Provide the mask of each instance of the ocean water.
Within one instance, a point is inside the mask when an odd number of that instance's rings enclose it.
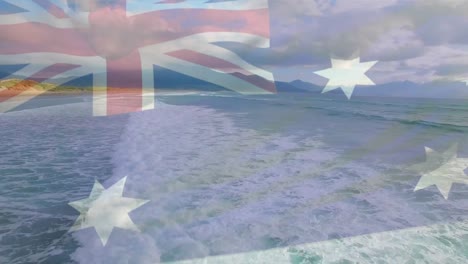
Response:
[[[349,101],[341,97],[294,94],[243,96],[232,94],[207,93],[194,95],[160,97],[155,110],[110,117],[91,117],[89,98],[44,98],[29,106],[20,111],[0,114],[0,263],[148,263],[171,262],[196,263],[465,263],[468,259],[468,185],[454,184],[447,200],[433,186],[413,192],[422,173],[409,168],[425,161],[424,146],[442,152],[457,142],[459,157],[468,157],[468,101],[441,99],[355,98]],[[105,247],[93,229],[67,232],[80,214],[67,204],[88,197],[96,179],[107,188],[127,175],[124,196],[150,200],[147,204],[131,212],[130,216],[141,232],[115,228]],[[58,105],[48,106],[52,100]]]

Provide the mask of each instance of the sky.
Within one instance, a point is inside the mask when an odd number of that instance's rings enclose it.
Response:
[[[315,81],[314,71],[330,67],[330,57],[348,60],[360,55],[362,61],[379,61],[367,74],[377,83],[384,83],[394,81],[430,82],[436,80],[461,80],[468,79],[468,2],[461,0],[381,0],[377,1],[367,0],[308,1],[292,0],[286,5],[280,1],[270,1],[273,34],[272,49],[268,51],[268,56],[261,56],[257,59],[260,63],[273,69],[277,78],[290,80],[297,79]]]
[[[237,43],[224,43],[218,44],[233,51],[249,63],[272,72],[276,81],[290,81],[298,79],[318,84],[323,84],[328,81],[314,72],[331,67],[331,58],[345,60],[360,58],[361,62],[378,61],[366,74],[376,84],[406,81],[418,83],[425,83],[437,81],[451,81],[460,82],[468,79],[468,2],[463,0],[302,0],[277,1],[257,0],[253,1],[237,0],[219,0],[165,1],[161,4],[155,4],[151,1],[127,0],[127,15],[140,13],[147,9],[162,9],[172,5],[197,7],[222,2],[236,9],[240,4],[261,6],[265,3],[269,6],[270,40],[271,46],[267,48],[252,47]],[[130,43],[147,32],[156,33],[140,25],[134,25],[126,20],[124,13],[113,12],[103,23],[117,25],[116,30],[127,31],[125,39],[113,39],[112,43],[101,42],[100,46],[109,47],[116,43]],[[177,27],[171,28],[168,21],[174,18],[161,17],[153,28],[157,28],[160,34],[169,34],[179,31],[183,31],[205,19],[210,19],[212,25],[220,19],[219,24],[235,29],[242,26],[243,21],[235,21],[230,24],[219,17],[205,18],[183,18],[183,22]],[[71,1],[49,0],[59,6],[68,8],[67,12],[73,13],[78,10],[87,11],[96,6],[115,7],[116,0],[97,0],[93,1],[77,0]],[[8,10],[4,0],[0,0],[0,9]],[[105,29],[98,34],[106,34],[110,31]],[[105,17],[105,11],[98,16]],[[252,25],[252,21],[244,23]]]

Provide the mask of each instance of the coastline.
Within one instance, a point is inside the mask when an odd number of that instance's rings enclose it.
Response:
[[[42,83],[32,80],[10,79],[3,80],[0,80],[0,98],[0,102],[8,100],[10,98],[32,97],[45,96],[69,96],[92,95],[103,95],[118,96],[127,95],[141,96],[141,88],[119,88],[80,86],[79,87],[73,86],[60,86],[50,83]],[[152,95],[153,90],[155,95],[179,95],[196,94],[201,92],[193,89],[180,89],[176,90],[172,89],[157,88],[155,89],[149,89]]]
[[[58,91],[47,91],[35,90],[31,89],[23,91],[13,90],[5,89],[7,90],[0,90],[0,98],[4,98],[21,97],[25,96],[29,97],[44,96],[67,96],[74,95],[72,96],[83,95],[92,95],[95,93],[91,90],[74,90],[66,91],[62,90]],[[180,95],[197,94],[201,91],[193,90],[173,90],[159,89],[155,89],[154,92],[157,95],[161,95],[165,96],[170,95]],[[135,89],[112,89],[109,93],[112,95],[136,95]],[[98,93],[104,94],[104,90],[102,88]]]

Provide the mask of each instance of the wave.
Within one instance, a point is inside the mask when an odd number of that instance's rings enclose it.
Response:
[[[468,126],[464,126],[460,125],[445,123],[428,121],[424,120],[400,120],[396,119],[395,121],[397,121],[404,124],[415,125],[425,126],[439,128],[446,130],[464,132],[468,130]]]
[[[411,187],[410,196],[397,195],[400,188],[382,188],[384,179],[374,180],[382,164],[350,162],[334,170],[329,170],[327,164],[340,159],[339,146],[329,145],[317,135],[269,134],[238,126],[233,118],[221,111],[199,106],[177,106],[161,103],[161,107],[157,110],[132,114],[113,154],[114,181],[127,174],[126,196],[152,200],[144,208],[134,212],[132,217],[143,232],[137,235],[131,232],[116,232],[112,234],[112,247],[104,251],[94,246],[96,236],[94,232],[74,234],[81,246],[73,255],[75,261],[82,263],[114,263],[122,253],[141,262],[171,261],[210,255],[230,254],[324,240],[385,230],[390,230],[425,224],[426,219],[407,201],[413,196]],[[407,179],[390,177],[400,184],[407,184]],[[350,219],[354,220],[347,225],[341,224]],[[361,114],[367,118],[383,118],[380,116],[371,117]],[[339,114],[357,114],[335,111]]]
[[[325,111],[329,113],[333,113],[337,116],[351,116],[377,120],[380,121],[397,122],[403,124],[410,125],[414,125],[438,128],[450,131],[466,132],[468,130],[468,126],[450,123],[438,122],[426,120],[418,119],[406,119],[404,118],[373,114],[358,112],[350,112],[343,110],[334,109],[322,107],[311,107],[309,106],[305,108]]]
[[[429,110],[440,109],[458,111],[468,111],[468,107],[467,100],[461,99],[447,99],[443,100],[431,99],[425,98],[427,99],[403,98],[381,97],[372,98],[368,97],[366,98],[359,98],[347,101],[342,100],[328,99],[340,103],[344,103],[354,105],[371,105],[389,107],[400,107],[417,109],[418,111],[425,110]],[[323,98],[314,98],[314,100],[323,100]]]
[[[313,109],[323,111],[328,115],[341,116],[349,116],[374,120],[390,122],[396,122],[407,125],[411,125],[429,127],[441,129],[449,131],[464,132],[468,132],[468,124],[456,124],[447,122],[419,119],[411,119],[410,116],[420,116],[425,113],[431,113],[427,110],[438,110],[442,109],[450,112],[455,111],[460,112],[464,110],[464,106],[456,106],[452,105],[446,106],[438,106],[416,105],[407,111],[406,114],[409,118],[401,117],[405,114],[403,109],[410,107],[410,104],[396,103],[378,103],[362,101],[353,102],[360,105],[372,105],[384,107],[399,107],[400,113],[396,112],[396,116],[377,114],[375,113],[379,110],[367,108],[366,110],[356,111],[357,106],[348,107],[344,108],[342,104],[334,106],[310,106],[309,104],[305,106],[298,103],[297,99],[289,100],[279,100],[285,98],[279,98],[276,100],[270,97],[266,98],[261,96],[257,97],[246,96],[231,94],[229,95],[225,94],[221,95],[217,94],[207,95],[210,96],[251,101],[276,107],[285,107],[289,106],[294,107],[302,107],[306,109]],[[321,99],[313,101],[325,101]],[[331,100],[335,102],[340,103],[340,101]]]
[[[310,170],[327,161],[336,158],[336,154],[324,148],[319,138],[312,137],[300,138],[290,135],[266,134],[238,126],[230,116],[216,110],[197,106],[177,106],[161,103],[160,109],[132,114],[111,161],[115,164],[114,180],[119,180],[124,175],[128,175],[126,190],[128,196],[151,200],[144,210],[139,210],[132,216],[144,232],[137,235],[130,232],[114,233],[113,236],[124,236],[113,240],[112,249],[95,255],[96,247],[92,242],[96,237],[94,232],[75,234],[76,238],[83,246],[74,253],[74,260],[83,263],[114,263],[117,251],[128,250],[128,242],[118,243],[133,238],[132,243],[138,251],[124,251],[141,262],[151,263],[211,254],[226,254],[243,250],[260,249],[266,242],[263,233],[254,232],[248,228],[275,230],[270,221],[271,212],[288,209],[267,200],[286,201],[291,204],[299,198],[275,191],[288,186],[304,187],[293,175]],[[262,223],[251,219],[265,219]],[[279,219],[286,215],[275,215]],[[336,189],[343,182],[337,182]],[[160,223],[160,227],[155,226],[156,221]]]
[[[440,121],[420,119],[422,115],[431,116],[433,112],[439,114],[440,110],[448,111],[447,116],[453,117],[453,112],[463,112],[465,108],[461,105],[455,105],[451,104],[444,106],[428,105],[428,101],[420,104],[412,104],[401,102],[386,102],[350,101],[332,100],[328,98],[313,98],[313,101],[300,101],[305,98],[295,95],[288,97],[281,96],[277,97],[270,96],[266,97],[261,95],[257,96],[248,96],[236,94],[225,94],[213,93],[211,94],[198,94],[204,96],[222,98],[229,100],[239,100],[247,102],[255,101],[256,104],[263,104],[272,107],[286,107],[312,109],[322,111],[328,115],[348,117],[354,117],[387,122],[397,122],[402,124],[429,127],[441,129],[449,131],[464,132],[468,131],[468,123],[464,123],[463,119],[460,123],[445,122],[440,117]],[[379,109],[368,107],[358,107],[361,106],[372,106],[382,107]],[[327,101],[327,104],[317,104],[317,102],[324,102]],[[388,114],[381,114],[384,110]],[[242,109],[248,109],[248,107],[242,107]],[[313,107],[310,103],[314,103]]]

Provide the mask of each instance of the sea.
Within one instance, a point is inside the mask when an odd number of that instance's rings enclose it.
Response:
[[[105,117],[93,117],[89,96],[42,96],[16,111],[0,114],[0,263],[10,264],[21,263],[246,263],[468,263],[468,184],[454,183],[447,199],[433,186],[414,191],[423,173],[413,168],[426,162],[426,147],[442,153],[454,145],[458,146],[458,158],[468,158],[468,99],[444,99],[392,98],[328,96],[295,93],[272,95],[239,95],[231,93],[202,92],[198,94],[171,96],[158,96],[155,110]],[[115,228],[104,246],[94,228],[70,231],[80,213],[68,204],[89,197],[96,180],[107,188],[127,176],[123,196],[150,201],[128,214],[140,231]]]

